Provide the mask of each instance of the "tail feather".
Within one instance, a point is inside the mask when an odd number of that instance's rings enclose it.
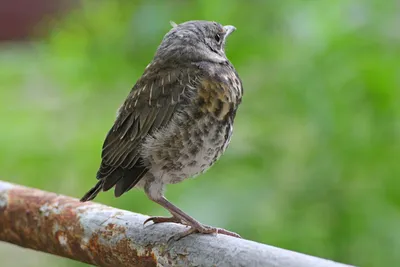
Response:
[[[117,198],[134,187],[147,172],[148,168],[143,165],[142,161],[138,161],[132,168],[126,169],[119,167],[115,167],[107,165],[102,163],[99,170],[97,174],[98,183],[83,196],[80,201],[83,202],[93,200],[101,190],[106,191],[110,189],[115,186],[115,191],[114,193]]]
[[[135,167],[125,172],[123,177],[121,177],[116,184],[114,193],[115,197],[120,197],[121,195],[129,190],[135,186],[146,173],[148,170],[146,167],[142,166],[135,166]]]
[[[115,168],[111,171],[108,171],[107,175],[105,175],[99,171],[97,178],[100,179],[104,180],[103,189],[103,191],[107,191],[114,187],[117,182],[124,176],[124,172],[126,172],[121,168]],[[103,166],[102,164],[101,170],[103,170],[107,168],[109,166]]]
[[[101,190],[104,182],[103,180],[100,180],[97,184],[86,193],[80,200],[82,202],[90,201],[94,199]]]

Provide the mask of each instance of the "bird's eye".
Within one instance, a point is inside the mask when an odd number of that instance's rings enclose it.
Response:
[[[220,34],[216,34],[214,38],[215,38],[215,40],[219,43],[221,41],[221,37]]]

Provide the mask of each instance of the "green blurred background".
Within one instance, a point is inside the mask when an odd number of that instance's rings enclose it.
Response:
[[[245,94],[237,115],[235,130],[229,149],[211,170],[195,179],[168,187],[167,196],[172,202],[202,222],[232,230],[251,240],[360,266],[399,266],[400,257],[400,5],[394,1],[363,0],[307,1],[290,0],[286,1],[121,1],[85,1],[56,19],[46,16],[35,28],[34,33],[49,29],[48,34],[32,38],[33,42],[5,42],[0,47],[0,179],[80,198],[95,183],[102,142],[114,120],[117,109],[152,57],[163,36],[170,28],[169,21],[181,22],[194,19],[204,19],[235,25],[238,29],[229,39],[226,53],[243,79]],[[70,260],[0,244],[1,266],[87,266]],[[134,190],[118,199],[113,198],[112,192],[103,193],[95,200],[116,207],[150,215],[167,215],[166,211],[146,198],[143,192]]]

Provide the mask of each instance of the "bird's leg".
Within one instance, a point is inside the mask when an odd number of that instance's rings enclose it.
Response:
[[[177,216],[173,214],[171,217],[167,217],[157,216],[150,217],[144,221],[144,225],[149,222],[153,222],[153,224],[164,223],[168,222],[173,223],[183,224],[186,225],[186,223],[184,222]]]
[[[235,237],[239,237],[241,236],[233,232],[228,231],[224,229],[207,226],[200,223],[192,217],[188,215],[180,209],[170,202],[163,196],[159,198],[153,198],[149,195],[150,199],[159,204],[168,210],[174,217],[169,218],[165,218],[161,220],[160,219],[156,219],[157,222],[158,223],[168,221],[165,219],[170,219],[174,218],[174,222],[177,222],[179,219],[178,223],[184,224],[191,227],[190,229],[175,237],[174,240],[178,240],[184,237],[193,233],[198,233],[209,234],[218,233]],[[154,220],[150,217],[147,221]],[[156,218],[160,217],[155,217]]]

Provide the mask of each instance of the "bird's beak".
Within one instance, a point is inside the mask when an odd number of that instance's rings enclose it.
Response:
[[[235,27],[231,25],[225,25],[227,26],[223,26],[223,27],[225,31],[225,36],[223,37],[227,38],[230,34],[236,30],[236,27]]]

